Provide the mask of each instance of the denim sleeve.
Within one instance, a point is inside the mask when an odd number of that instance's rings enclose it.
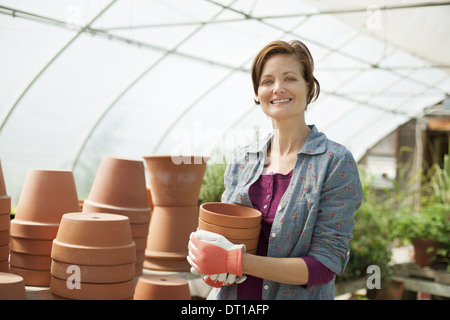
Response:
[[[349,242],[352,237],[352,231],[354,224],[354,214],[361,204],[363,194],[358,171],[355,160],[350,152],[343,147],[327,154],[332,158],[328,165],[328,173],[325,179],[320,197],[318,214],[314,230],[310,249],[307,255],[314,257],[325,266],[332,270],[336,275],[341,275],[344,271],[349,258]]]

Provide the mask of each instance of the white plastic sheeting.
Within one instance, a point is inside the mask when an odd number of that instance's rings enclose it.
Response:
[[[273,40],[300,39],[308,45],[315,59],[316,75],[321,85],[321,97],[309,106],[306,116],[308,124],[314,124],[330,138],[347,146],[358,160],[372,146],[402,123],[421,114],[423,109],[443,100],[450,91],[450,50],[450,3],[443,1],[381,1],[221,0],[0,0],[0,154],[8,192],[16,204],[28,168],[73,170],[80,197],[87,196],[100,161],[104,155],[140,159],[144,154],[209,154],[216,149],[225,153],[272,130],[270,121],[253,102],[253,92],[249,70],[253,57],[264,45]]]

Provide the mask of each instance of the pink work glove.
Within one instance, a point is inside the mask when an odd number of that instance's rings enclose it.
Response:
[[[242,255],[245,250],[245,245],[241,244],[237,245],[232,243],[221,235],[207,231],[202,230],[198,230],[195,232],[191,233],[188,246],[189,252],[187,259],[191,266],[200,273],[204,275],[210,275],[231,274],[240,277],[242,276]]]

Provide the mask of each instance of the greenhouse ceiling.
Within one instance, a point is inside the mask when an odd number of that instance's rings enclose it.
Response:
[[[268,42],[279,39],[285,40],[300,39],[309,47],[315,60],[315,74],[321,85],[321,94],[318,100],[310,105],[306,114],[307,123],[314,124],[331,139],[348,146],[357,160],[372,146],[403,123],[422,114],[424,109],[444,100],[450,91],[450,1],[309,0],[76,0],[0,0],[0,157],[8,193],[16,205],[27,172],[29,168],[73,170],[80,197],[87,196],[100,161],[105,156],[139,159],[148,154],[209,154],[218,150],[225,153],[271,131],[271,123],[255,104],[249,71],[253,57]]]

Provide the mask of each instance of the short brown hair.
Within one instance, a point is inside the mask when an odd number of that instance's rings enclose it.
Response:
[[[314,62],[310,52],[304,43],[298,40],[293,40],[288,42],[282,41],[274,41],[265,46],[257,55],[252,63],[251,70],[253,86],[255,94],[256,96],[257,94],[263,68],[267,60],[272,56],[279,54],[284,54],[293,55],[299,62],[302,68],[304,79],[308,85],[307,105],[318,98],[320,91],[320,84],[313,74],[314,66]],[[255,103],[258,104],[260,103],[255,98]]]

